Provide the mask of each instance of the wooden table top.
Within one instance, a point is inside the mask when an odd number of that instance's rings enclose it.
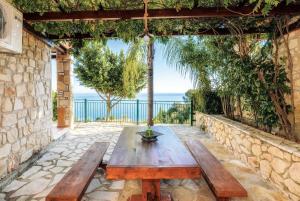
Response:
[[[126,127],[120,136],[107,167],[107,179],[151,179],[198,178],[201,174],[200,169],[198,164],[188,150],[170,128],[163,126],[154,126],[154,130],[164,134],[164,135],[158,137],[158,141],[153,143],[143,143],[140,135],[136,134],[137,131],[141,131],[145,127],[133,127]]]

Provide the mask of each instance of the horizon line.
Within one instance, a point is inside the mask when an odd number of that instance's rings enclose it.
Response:
[[[154,91],[154,94],[184,94],[187,92],[157,92],[155,93]],[[75,92],[72,94],[96,94],[97,96],[97,93],[95,92]],[[137,93],[140,94],[149,94],[144,92],[142,93]]]

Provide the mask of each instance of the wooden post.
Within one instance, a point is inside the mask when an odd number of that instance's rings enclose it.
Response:
[[[154,50],[154,44],[153,39],[149,39],[151,40],[148,42],[147,60],[148,66],[148,115],[147,122],[148,126],[153,126],[153,68]]]

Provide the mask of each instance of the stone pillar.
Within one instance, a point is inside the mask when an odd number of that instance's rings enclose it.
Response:
[[[56,58],[57,62],[57,105],[58,119],[58,123],[57,127],[62,128],[67,127],[71,127],[72,125],[72,100],[73,102],[72,98],[71,77],[71,58],[69,54],[62,54],[58,53]]]

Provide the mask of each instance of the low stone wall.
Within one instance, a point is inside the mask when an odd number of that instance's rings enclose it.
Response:
[[[231,120],[218,115],[208,115],[201,113],[196,113],[196,126],[202,129],[214,136],[217,141],[232,151],[234,155],[246,163],[255,170],[261,174],[263,178],[278,187],[281,191],[289,196],[291,200],[298,201],[300,200],[300,144],[295,143],[270,134],[251,127]]]
[[[9,173],[18,168],[20,164],[29,159],[34,153],[39,151],[51,141],[52,137],[51,129],[52,125],[51,81],[50,47],[42,41],[27,32],[23,31],[23,53],[17,55],[0,53],[0,144],[0,179]]]

